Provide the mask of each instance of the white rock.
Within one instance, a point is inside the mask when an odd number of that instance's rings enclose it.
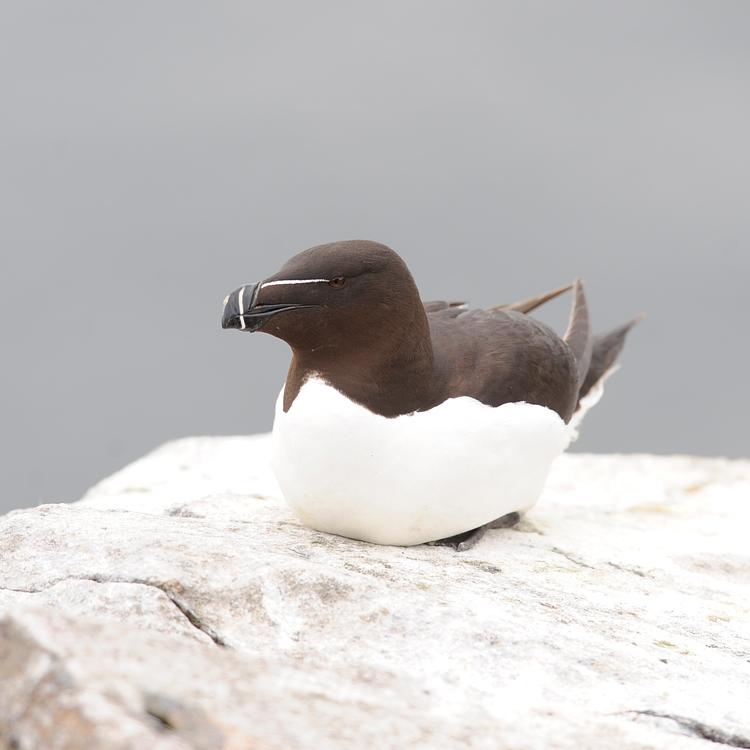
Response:
[[[746,539],[750,513],[750,462],[680,457],[566,455],[556,462],[542,499],[518,528],[492,531],[472,550],[461,554],[442,547],[381,547],[315,532],[300,526],[283,504],[267,465],[268,437],[200,438],[171,443],[94,487],[80,503],[16,511],[0,519],[0,749],[156,748],[703,748],[707,738],[741,747],[750,745],[750,556]]]

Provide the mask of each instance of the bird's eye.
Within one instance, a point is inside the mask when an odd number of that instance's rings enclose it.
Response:
[[[340,276],[330,279],[328,283],[330,287],[336,288],[340,288],[344,286],[345,282],[345,277]]]

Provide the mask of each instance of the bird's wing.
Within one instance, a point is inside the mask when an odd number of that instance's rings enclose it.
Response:
[[[423,301],[425,312],[429,315],[434,315],[436,314],[447,317],[456,317],[467,309],[467,303],[463,301],[452,301],[437,300],[433,301]]]
[[[498,305],[488,308],[487,313],[512,311],[526,314],[549,301],[572,289],[574,285],[570,284],[530,298],[511,303]],[[453,318],[468,312],[467,302],[463,301],[454,301],[437,300],[423,302],[425,312],[429,315],[438,314],[444,317]]]
[[[570,284],[530,298],[509,304],[498,305],[488,309],[491,311],[504,311],[502,312],[513,311],[520,312],[525,314],[531,311],[571,289],[573,285]]]

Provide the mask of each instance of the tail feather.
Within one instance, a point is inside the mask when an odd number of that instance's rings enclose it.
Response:
[[[563,338],[574,354],[578,368],[579,384],[584,383],[588,373],[592,356],[592,337],[587,304],[582,282],[577,278],[573,285],[574,291],[574,299],[568,326]]]
[[[639,316],[605,334],[600,334],[594,337],[589,367],[579,391],[579,407],[583,398],[589,393],[602,378],[606,377],[613,368],[618,357],[623,348],[628,333],[644,316]]]

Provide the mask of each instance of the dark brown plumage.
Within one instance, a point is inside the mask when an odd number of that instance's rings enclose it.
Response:
[[[347,241],[314,247],[293,257],[275,274],[251,289],[245,286],[230,295],[224,312],[223,326],[265,331],[288,342],[294,352],[285,387],[284,410],[288,411],[306,378],[318,375],[349,398],[386,417],[429,409],[452,397],[470,396],[491,407],[519,400],[548,407],[569,421],[580,399],[613,364],[632,322],[602,337],[592,338],[583,286],[580,282],[524,301],[483,310],[468,310],[462,303],[437,301],[422,303],[415,282],[401,258],[387,246],[367,241]],[[526,313],[573,287],[574,301],[568,332],[562,337]]]

